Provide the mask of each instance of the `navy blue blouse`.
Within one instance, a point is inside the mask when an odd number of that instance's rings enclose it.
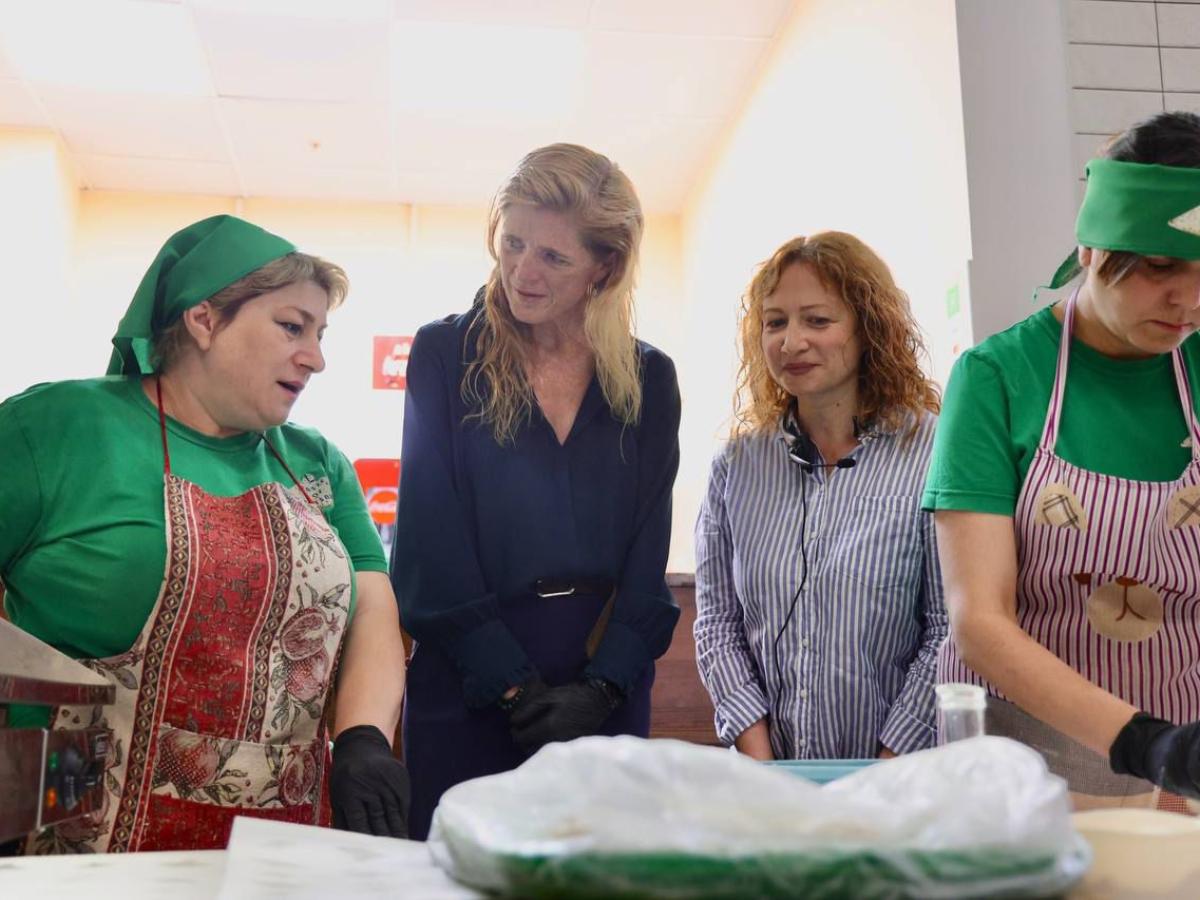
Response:
[[[425,326],[417,332],[408,361],[399,498],[391,574],[404,626],[417,641],[440,647],[460,669],[467,705],[482,708],[536,673],[522,648],[498,616],[499,603],[530,592],[536,578],[609,578],[618,586],[612,617],[584,677],[602,677],[628,692],[649,663],[667,650],[679,612],[664,581],[671,521],[671,494],[679,459],[680,400],[673,361],[652,346],[639,342],[643,390],[642,413],[636,426],[626,427],[612,415],[594,375],[566,441],[562,445],[535,402],[531,418],[517,429],[514,444],[498,445],[489,424],[469,415],[459,389],[466,364],[475,352],[475,334],[466,335],[480,307]]]

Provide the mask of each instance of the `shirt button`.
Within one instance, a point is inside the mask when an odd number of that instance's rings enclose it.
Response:
[[[802,700],[806,698],[808,694],[807,690],[802,688],[799,692],[799,696]]]
[[[797,742],[799,747],[803,747],[806,746],[806,740],[804,737],[800,737]]]
[[[805,638],[801,640],[801,647],[807,649],[809,645],[809,639]]]

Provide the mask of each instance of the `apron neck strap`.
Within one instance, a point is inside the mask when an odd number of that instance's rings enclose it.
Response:
[[[169,476],[171,472],[167,434],[160,376],[155,376],[155,383],[158,417],[163,451],[164,465],[164,473]],[[311,497],[283,458],[266,437],[265,433],[260,433],[260,437],[270,452],[285,470],[307,502],[311,505],[316,506]]]
[[[1055,377],[1039,447],[1052,453],[1056,446],[1064,398],[1069,358],[1079,291],[1077,286],[1067,301],[1059,346]],[[1171,354],[1176,385],[1191,441],[1191,456],[1193,460],[1200,460],[1200,423],[1197,419],[1187,372],[1181,346],[1173,350]]]
[[[1072,292],[1066,304],[1057,358],[1055,377],[1039,446],[1039,447],[1052,453],[1056,445],[1065,389],[1077,297],[1080,289],[1078,285]]]
[[[161,380],[161,376],[155,375],[156,402],[163,453],[164,465],[164,474],[170,475],[171,471],[164,410],[162,395]]]

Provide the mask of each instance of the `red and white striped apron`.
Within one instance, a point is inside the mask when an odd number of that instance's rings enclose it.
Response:
[[[1136,481],[1084,470],[1054,454],[1063,408],[1077,291],[1067,303],[1054,383],[1041,438],[1018,498],[1014,523],[1018,553],[1017,614],[1020,626],[1041,644],[1095,684],[1146,712],[1179,723],[1200,719],[1200,432],[1181,350],[1172,352],[1175,380],[1191,438],[1191,461],[1177,480],[1165,482]],[[1052,771],[1066,778],[1074,794],[1091,795],[1086,805],[1122,805],[1122,798],[1150,794],[1154,787],[1144,780],[1113,774],[1105,758],[1020,710],[961,661],[951,640],[946,642],[939,657],[938,681],[966,681],[988,688],[989,700],[987,731],[1021,740],[1043,753]]]

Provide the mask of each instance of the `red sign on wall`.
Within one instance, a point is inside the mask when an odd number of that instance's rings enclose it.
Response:
[[[377,526],[392,525],[395,521],[397,498],[397,489],[400,471],[400,459],[389,459],[368,458],[356,460],[353,465],[362,487],[370,515]]]
[[[373,358],[373,389],[391,389],[404,390],[406,386],[406,372],[408,359],[413,340],[412,336],[375,336]]]

